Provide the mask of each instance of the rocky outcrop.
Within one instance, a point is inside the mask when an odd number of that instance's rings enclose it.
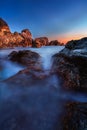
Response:
[[[38,53],[30,51],[31,50],[24,50],[22,51],[17,51],[19,52],[15,51],[12,52],[8,55],[8,59],[14,62],[16,62],[23,65],[28,66],[33,66],[38,65],[39,67],[40,63],[40,55]]]
[[[73,49],[80,49],[87,48],[87,37],[81,39],[79,40],[74,40],[67,42],[66,46],[65,47],[72,50]]]
[[[64,82],[63,87],[64,85],[64,88],[75,90],[87,91],[87,66],[86,68],[87,64],[87,48],[86,50],[87,45],[85,41],[85,44],[84,42],[82,43],[83,45],[81,46],[80,44],[79,46],[80,40],[79,43],[77,41],[76,48],[74,45],[73,49],[69,48],[71,45],[67,44],[69,45],[66,45],[65,49],[64,49],[59,53],[54,55],[53,58],[53,64],[52,69],[56,69],[54,70],[58,73],[57,74],[61,76]],[[85,40],[81,39],[81,41],[83,41]],[[76,49],[77,47],[78,45],[78,50]],[[72,44],[72,41],[69,43]]]
[[[27,29],[23,29],[25,30],[22,30],[21,35],[24,39],[24,43],[25,47],[29,47],[27,46],[32,47],[32,36],[31,32]]]
[[[57,40],[49,42],[47,37],[41,37],[33,39],[32,40],[32,35],[30,31],[27,29],[22,30],[21,33],[16,32],[12,33],[11,32],[8,25],[4,20],[0,18],[0,48],[4,48],[11,47],[11,48],[18,47],[36,47],[38,48],[43,46],[52,45],[59,45],[59,42]],[[60,45],[62,45],[61,43]]]
[[[85,103],[68,103],[66,106],[66,116],[64,117],[63,124],[63,130],[86,130],[87,128],[87,102]]]
[[[59,44],[59,46],[63,44],[61,43],[57,40],[52,40],[54,41],[50,41],[49,44],[51,46],[58,46]]]
[[[16,32],[12,33],[10,31],[9,27],[6,22],[2,19],[0,19],[0,48],[3,48],[12,47],[10,48],[15,47],[19,47],[17,46],[21,47],[25,47],[30,46],[31,48],[32,44],[32,36],[29,30],[27,29],[22,30],[21,33]]]
[[[39,47],[48,45],[48,38],[46,37],[38,37],[40,38],[35,38],[35,40],[33,42],[33,47],[35,47],[39,48]]]
[[[10,33],[10,31],[9,27],[5,21],[1,18],[0,19],[0,36],[2,36],[6,33]]]

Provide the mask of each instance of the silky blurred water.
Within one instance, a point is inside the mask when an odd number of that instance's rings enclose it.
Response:
[[[64,112],[64,106],[66,102],[80,102],[82,103],[87,102],[87,95],[83,93],[77,92],[68,92],[62,89],[61,87],[60,80],[56,74],[51,74],[51,75],[41,81],[35,82],[33,81],[31,85],[29,81],[28,87],[26,86],[22,87],[19,83],[16,87],[14,83],[10,84],[1,82],[0,85],[0,130],[62,130],[61,121],[60,119],[61,117],[62,112]],[[8,60],[7,59],[7,55],[13,51],[16,50],[16,51],[21,50],[31,50],[40,54],[44,70],[49,73],[50,68],[52,63],[51,58],[55,53],[57,53],[65,47],[61,46],[49,46],[51,47],[46,46],[48,47],[36,48],[18,48],[12,49],[0,50],[0,80],[2,81],[14,75],[21,70],[25,68]]]

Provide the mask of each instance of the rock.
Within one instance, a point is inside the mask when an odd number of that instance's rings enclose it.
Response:
[[[10,33],[10,30],[8,25],[1,17],[0,19],[0,36],[2,36],[6,33]]]
[[[60,47],[61,43],[59,42],[57,41],[59,40],[54,40],[52,41],[49,42],[50,47],[52,45],[56,46],[59,45]]]
[[[53,64],[52,69],[54,69],[57,73],[62,78],[64,82],[63,87],[69,89],[69,90],[73,90],[86,91],[87,93],[87,66],[86,68],[87,64],[87,49],[78,49],[79,50],[73,49],[73,50],[66,48],[65,47],[62,51],[57,54],[56,53],[53,57]],[[80,46],[78,45],[77,45],[75,46]],[[86,46],[85,44],[84,46]],[[81,48],[81,46],[79,47]]]
[[[21,51],[17,51],[19,52],[14,51],[8,55],[9,60],[19,63],[26,66],[30,66],[39,65],[37,66],[41,65],[40,62],[40,55],[38,53],[30,51],[31,50],[23,50]]]
[[[24,40],[22,36],[18,33],[8,33],[0,37],[0,48],[12,47],[23,46],[23,44],[22,44]]]
[[[58,130],[56,129],[62,130],[59,128],[60,120],[60,113],[62,113],[62,108],[63,102],[61,98],[59,101],[59,97],[57,89],[52,79],[53,79],[54,76],[52,75],[47,75],[43,70],[39,69],[39,70],[35,68],[31,69],[32,68],[28,68],[26,69],[21,71],[15,75],[11,77],[5,81],[4,82],[3,80],[4,84],[0,84],[0,93],[1,91],[0,100],[0,116],[3,118],[0,118],[0,129],[3,130],[13,130],[11,129],[18,130]]]
[[[86,37],[84,38],[83,38],[79,40],[74,40],[67,42],[67,43],[65,47],[69,49],[80,49],[87,48],[87,37]]]
[[[22,30],[21,35],[24,39],[24,45],[27,47],[28,46],[32,47],[32,36],[31,32],[27,29],[23,29],[25,30]]]
[[[39,47],[48,45],[48,38],[46,37],[39,37],[41,38],[36,38],[33,42],[33,47],[35,47],[39,48]]]
[[[23,31],[20,33],[17,32],[11,33],[9,27],[6,22],[2,19],[0,19],[0,48],[5,48],[10,47],[14,48],[15,47],[25,47],[29,46],[32,47],[32,35],[28,29],[21,30]]]
[[[66,116],[64,117],[63,124],[63,130],[86,130],[87,128],[87,102],[85,103],[68,103],[66,107]]]

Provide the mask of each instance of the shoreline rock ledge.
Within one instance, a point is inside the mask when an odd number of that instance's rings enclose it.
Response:
[[[69,90],[77,90],[87,92],[87,38],[81,38],[83,39],[68,42],[63,50],[56,54],[51,58],[53,58],[53,62],[52,69],[55,70],[58,75],[59,76],[63,79],[64,83],[63,81],[63,87]]]

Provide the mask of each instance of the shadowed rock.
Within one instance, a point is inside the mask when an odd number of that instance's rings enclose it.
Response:
[[[11,52],[8,56],[9,60],[13,61],[26,66],[33,66],[37,65],[40,66],[41,65],[40,62],[40,55],[38,53],[30,51],[31,50],[25,50],[21,51],[17,51],[19,52],[15,51]]]
[[[87,50],[87,37],[85,37],[79,40],[74,40],[67,42],[66,46],[65,47],[69,49],[81,49],[86,48]]]
[[[58,74],[59,75],[61,76],[64,82],[63,86],[68,89],[78,90],[85,91],[87,92],[87,66],[86,68],[87,64],[87,51],[86,46],[87,46],[86,42],[84,43],[85,42],[81,43],[83,44],[82,46],[78,44],[81,42],[79,41],[80,42],[76,44],[76,47],[74,45],[74,47],[72,50],[67,47],[67,46],[66,44],[66,48],[62,50],[62,51],[57,54],[56,53],[53,57],[53,69],[55,69],[55,70]],[[78,49],[73,49],[76,48],[77,48],[77,45],[79,49],[77,50]],[[81,39],[81,41],[84,41],[84,40]],[[70,45],[72,44],[68,45],[68,46],[72,46]]]
[[[63,124],[63,130],[86,130],[87,128],[87,103],[68,103],[66,106],[66,116],[64,117]]]

